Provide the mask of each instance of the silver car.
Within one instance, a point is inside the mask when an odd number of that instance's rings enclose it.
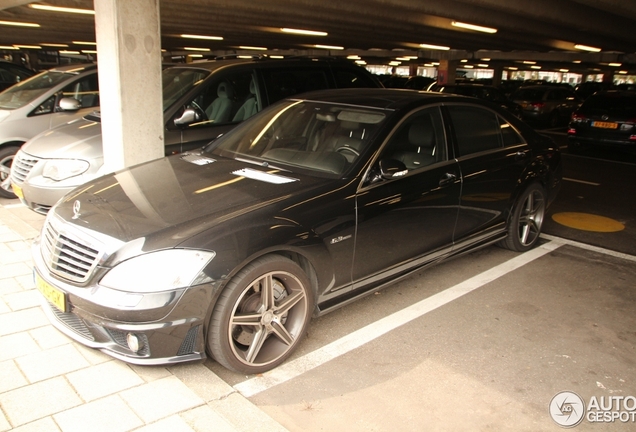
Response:
[[[38,134],[87,114],[99,104],[99,94],[96,64],[80,65],[75,64],[58,67],[41,73],[14,85],[0,94],[0,180],[2,184],[0,191],[0,197],[15,198],[9,184],[10,168],[16,153],[25,142]]]

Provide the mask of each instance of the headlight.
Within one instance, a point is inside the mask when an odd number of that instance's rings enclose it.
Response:
[[[90,166],[88,162],[81,160],[68,160],[60,159],[58,160],[53,160],[47,161],[43,169],[42,175],[47,178],[57,181],[64,180],[71,177],[79,175],[87,171]]]
[[[100,285],[122,291],[138,293],[148,293],[165,291],[182,288],[203,282],[207,279],[201,272],[205,267],[215,256],[214,252],[180,249],[172,249],[150,253],[132,258],[117,265],[102,278]]]

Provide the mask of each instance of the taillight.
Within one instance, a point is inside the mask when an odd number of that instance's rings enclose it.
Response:
[[[567,132],[568,135],[575,135],[576,133],[576,129],[572,128],[569,128]]]
[[[571,122],[576,123],[583,123],[583,122],[587,121],[587,117],[582,114],[578,112],[573,112],[571,116]]]
[[[545,103],[543,102],[534,102],[529,105],[533,108],[533,109],[538,111],[538,110],[542,109],[545,105]]]

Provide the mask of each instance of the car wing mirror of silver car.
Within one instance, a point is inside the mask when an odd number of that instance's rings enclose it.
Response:
[[[81,103],[77,99],[70,97],[65,97],[59,100],[59,108],[64,111],[76,111],[80,109],[81,107]]]
[[[174,118],[174,124],[177,126],[187,125],[200,120],[201,118],[200,114],[196,110],[191,108],[186,108],[180,118]]]

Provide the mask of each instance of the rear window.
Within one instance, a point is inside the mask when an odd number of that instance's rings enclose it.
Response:
[[[263,75],[270,104],[279,100],[301,93],[317,90],[327,89],[329,86],[326,73],[322,68],[287,68],[283,69],[265,69],[261,71]]]
[[[512,99],[517,100],[542,100],[545,93],[545,89],[519,89],[513,95]]]
[[[582,108],[590,108],[615,111],[629,111],[636,112],[636,94],[632,95],[610,94],[596,94],[589,97],[584,103]]]

